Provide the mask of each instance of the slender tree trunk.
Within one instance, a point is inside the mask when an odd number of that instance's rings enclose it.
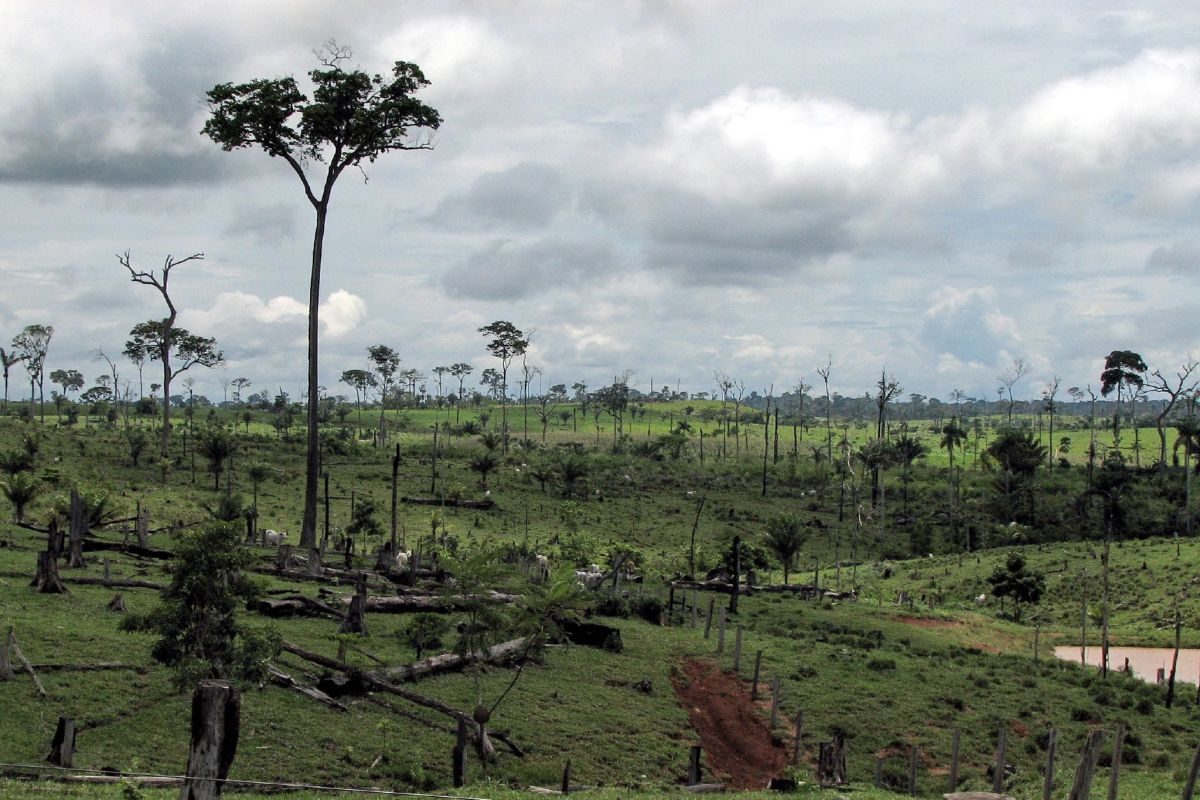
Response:
[[[320,278],[323,250],[323,238],[326,226],[328,190],[327,186],[322,202],[316,205],[316,221],[313,245],[309,295],[308,326],[307,417],[307,446],[304,509],[299,543],[300,547],[312,550],[316,545],[319,457],[318,420],[318,321],[320,290]]]

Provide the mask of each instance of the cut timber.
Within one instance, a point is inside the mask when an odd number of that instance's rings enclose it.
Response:
[[[170,560],[174,555],[172,551],[153,547],[104,541],[89,537],[86,542],[86,550],[91,551],[109,551],[120,552],[149,559]]]
[[[318,689],[298,682],[290,675],[281,671],[273,665],[268,665],[268,671],[273,683],[292,689],[307,697],[327,706],[343,712],[347,710],[346,706]]]
[[[14,658],[19,661],[30,675],[40,697],[45,698],[47,693],[32,665],[22,651],[17,642],[13,628],[10,625],[2,654],[5,659]]]
[[[220,797],[222,782],[226,779],[236,753],[240,726],[240,696],[237,690],[229,684],[221,681],[205,680],[200,682],[193,696],[191,716],[191,739],[186,778],[179,800],[215,800]]]
[[[411,505],[440,506],[481,510],[491,510],[496,506],[495,501],[489,499],[477,500],[410,497],[402,497],[403,502]]]
[[[37,554],[37,564],[35,576],[31,584],[40,593],[69,593],[58,573],[57,559],[54,553],[44,551]]]
[[[944,800],[1014,800],[1014,798],[1005,794],[998,794],[993,792],[975,791],[968,791],[964,792],[954,792],[943,794]]]
[[[82,543],[87,531],[87,521],[84,514],[82,498],[76,489],[72,489],[70,497],[69,527],[68,568],[83,568],[85,564],[83,557]]]
[[[477,651],[470,660],[456,653],[445,653],[407,665],[383,669],[381,673],[387,680],[402,682],[416,681],[432,675],[460,670],[472,663],[497,664],[510,664],[521,658],[528,648],[529,640],[524,637],[498,644],[485,650]]]

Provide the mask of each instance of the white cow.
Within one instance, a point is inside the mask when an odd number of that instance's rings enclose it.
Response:
[[[280,546],[286,543],[287,536],[287,532],[278,532],[274,530],[268,529],[264,531],[263,540],[265,546]]]
[[[975,604],[981,606],[986,605],[988,598],[986,594],[979,594],[975,599]]]
[[[596,589],[602,582],[604,577],[603,573],[579,570],[574,573],[576,578],[586,589]]]
[[[396,570],[406,570],[412,557],[412,550],[408,551],[401,551],[396,554],[394,560]]]
[[[535,554],[530,574],[531,580],[539,583],[543,583],[547,581],[549,576],[550,566],[549,560],[547,556],[539,554]]]

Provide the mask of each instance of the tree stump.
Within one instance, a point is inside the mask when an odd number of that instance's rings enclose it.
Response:
[[[106,606],[111,611],[121,613],[125,613],[127,610],[122,593],[116,593]]]
[[[73,767],[73,757],[75,750],[75,743],[76,727],[74,719],[60,716],[51,745],[51,750],[46,760],[55,765],[68,768]]]
[[[365,586],[360,584],[360,589],[351,599],[347,612],[338,632],[343,634],[347,633],[363,635],[368,635],[365,623],[365,615],[367,600]]]
[[[70,500],[68,560],[67,564],[68,568],[83,568],[85,564],[83,557],[82,547],[84,536],[87,531],[87,522],[81,497],[77,490],[72,489]]]
[[[323,571],[322,559],[320,550],[316,548],[312,548],[309,552],[308,573],[311,576],[320,576]]]
[[[8,633],[0,643],[0,681],[15,680],[15,674],[11,666],[10,648],[15,642],[15,637],[12,626],[9,626]]]
[[[187,775],[179,800],[213,800],[220,797],[222,786],[236,754],[240,724],[240,693],[228,683],[214,680],[205,680],[200,682],[193,696],[191,723],[191,739]]]
[[[137,514],[137,518],[135,524],[138,543],[142,548],[149,547],[149,514],[148,509],[140,508]]]
[[[58,574],[58,567],[56,555],[51,552],[39,552],[37,556],[37,564],[35,576],[30,585],[36,588],[39,593],[68,593],[68,590]]]
[[[838,731],[831,742],[820,742],[819,747],[818,769],[817,776],[819,785],[823,787],[832,786],[841,786],[847,783],[846,759],[844,748],[844,733]]]

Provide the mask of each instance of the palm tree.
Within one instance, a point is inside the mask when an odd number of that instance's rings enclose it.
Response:
[[[256,462],[249,465],[246,469],[246,476],[250,481],[252,485],[252,506],[255,519],[258,517],[257,498],[259,487],[269,476],[270,472],[268,466],[260,462]]]
[[[942,437],[940,441],[940,447],[947,450],[949,458],[949,465],[948,472],[952,531],[954,539],[957,543],[958,537],[957,502],[958,493],[954,464],[954,451],[956,447],[964,447],[968,437],[967,431],[959,424],[958,418],[954,417],[941,429]]]
[[[784,573],[784,585],[788,583],[790,571],[801,548],[807,538],[807,532],[802,529],[801,521],[796,515],[785,514],[770,518],[767,522],[767,530],[765,538],[765,544],[779,560]]]
[[[590,467],[589,463],[585,457],[575,453],[568,453],[558,460],[557,467],[563,482],[563,496],[567,498],[573,497],[575,484],[588,474]]]
[[[233,438],[226,429],[214,426],[208,428],[201,434],[198,449],[210,461],[210,470],[214,475],[214,489],[219,491],[221,473],[225,461],[233,455],[235,447]]]
[[[487,450],[471,458],[469,462],[469,468],[473,471],[480,473],[480,484],[483,489],[487,490],[487,478],[489,473],[493,471],[499,466],[500,460],[498,456],[491,450]]]
[[[38,489],[38,484],[31,473],[22,471],[15,473],[0,481],[0,490],[13,505],[16,523],[22,522],[25,508],[36,496]]]

